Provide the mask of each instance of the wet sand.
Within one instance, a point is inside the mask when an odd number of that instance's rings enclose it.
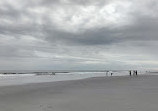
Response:
[[[158,76],[154,75],[150,76],[126,77],[103,77],[91,78],[82,80],[66,81],[61,82],[43,83],[38,83],[24,85],[10,86],[6,86],[0,87],[0,111],[158,111]]]

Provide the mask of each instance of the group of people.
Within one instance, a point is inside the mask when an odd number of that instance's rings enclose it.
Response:
[[[131,77],[133,73],[133,76],[137,76],[138,75],[138,71],[136,70],[131,70],[130,69],[129,74]],[[107,77],[109,73],[112,77],[113,73],[112,71],[106,71],[106,75]]]
[[[137,75],[136,76],[138,75],[138,71],[137,70],[133,70],[133,75]],[[131,77],[132,75],[132,71],[130,69],[129,73]]]

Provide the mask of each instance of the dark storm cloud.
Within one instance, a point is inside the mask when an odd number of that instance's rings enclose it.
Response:
[[[46,39],[51,42],[55,41],[58,42],[62,42],[63,44],[72,45],[91,45],[89,46],[98,45],[108,45],[114,43],[116,43],[120,41],[120,38],[118,37],[119,33],[117,30],[116,32],[105,28],[101,29],[99,29],[89,30],[85,32],[79,34],[67,32],[59,31],[55,30],[53,31],[45,30],[46,35]]]
[[[122,29],[120,29],[120,31],[122,34],[123,40],[125,41],[126,39],[130,41],[130,40],[134,41],[132,40],[137,41],[143,41],[154,40],[158,40],[158,36],[157,38],[158,34],[157,30],[158,28],[158,23],[157,18],[153,18],[148,16],[137,16],[137,17],[134,23],[133,24]]]
[[[144,41],[153,41],[158,40],[158,30],[157,32],[158,27],[158,23],[157,18],[153,18],[146,16],[143,16],[136,18],[135,22],[132,25],[128,26],[118,29],[119,28],[114,29],[102,28],[98,29],[88,30],[85,32],[77,34],[55,30],[51,31],[47,31],[45,30],[47,40],[50,40],[50,42],[55,41],[61,41],[64,43],[69,43],[75,45],[93,45],[106,45],[123,42]]]

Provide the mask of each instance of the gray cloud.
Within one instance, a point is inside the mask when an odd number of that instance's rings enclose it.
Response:
[[[142,4],[139,4],[137,0],[126,1],[122,0],[102,0],[98,1],[94,0],[52,0],[40,0],[36,1],[28,0],[29,1],[15,0],[14,3],[8,0],[4,1],[0,1],[0,58],[1,64],[0,62],[1,69],[25,69],[25,67],[32,69],[103,69],[105,68],[110,69],[120,69],[124,68],[128,69],[141,67],[154,69],[158,64],[154,61],[158,61],[157,56],[158,54],[156,50],[158,38],[157,39],[158,33],[157,31],[158,27],[157,17],[158,18],[157,10],[158,8],[156,0],[142,0]],[[12,67],[15,62],[16,63],[21,66]],[[70,63],[70,66],[66,65]]]
[[[92,45],[90,46],[97,45],[108,45],[110,44],[119,42],[119,39],[121,38],[118,37],[119,33],[118,31],[114,32],[112,30],[106,29],[102,28],[104,29],[99,29],[89,30],[83,33],[77,34],[72,33],[68,32],[59,31],[55,30],[56,31],[50,31],[46,30],[45,32],[46,34],[46,40],[51,41],[49,42],[53,43],[53,41],[60,42],[64,43],[62,44],[73,45]]]

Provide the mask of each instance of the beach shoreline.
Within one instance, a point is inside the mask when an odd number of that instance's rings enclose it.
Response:
[[[79,80],[88,78],[97,77],[111,77],[111,75],[110,72],[107,76],[107,73],[103,72],[75,72],[71,73],[59,73],[55,75],[44,75],[28,74],[13,74],[5,75],[1,74],[0,77],[0,87],[3,86],[7,86],[20,85],[32,83],[38,83],[53,82],[62,81]],[[113,72],[113,75],[112,76],[129,76],[128,71],[124,71],[126,72]],[[144,75],[147,73],[139,73],[139,75]]]

